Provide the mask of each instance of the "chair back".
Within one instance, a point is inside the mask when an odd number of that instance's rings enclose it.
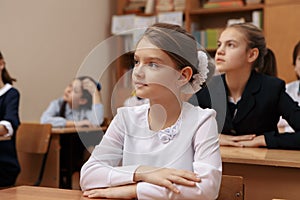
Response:
[[[42,179],[46,161],[49,147],[52,126],[50,125],[52,124],[27,123],[21,123],[18,129],[16,135],[16,146],[18,157],[19,162],[21,167],[21,171],[16,181],[16,185],[40,185]]]
[[[219,200],[243,200],[244,198],[244,188],[243,177],[239,176],[222,175],[222,180],[218,198],[216,199]]]

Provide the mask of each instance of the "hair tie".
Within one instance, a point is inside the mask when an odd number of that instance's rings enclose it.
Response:
[[[193,79],[194,79],[191,84],[192,87],[195,93],[201,89],[201,85],[206,81],[208,72],[209,72],[208,67],[208,58],[206,54],[202,51],[198,51],[198,59],[199,63],[197,68],[198,72],[198,73],[193,75]]]

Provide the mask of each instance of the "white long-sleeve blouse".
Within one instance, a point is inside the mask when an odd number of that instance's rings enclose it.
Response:
[[[89,159],[84,165],[81,170],[81,178],[80,182],[82,190],[110,187],[134,183],[133,179],[134,173],[138,166],[143,165],[191,170],[198,174],[201,178],[201,182],[197,183],[195,187],[190,187],[179,185],[175,186],[181,191],[179,195],[166,188],[145,182],[137,182],[137,193],[138,199],[193,199],[202,200],[216,199],[218,195],[221,180],[222,166],[218,140],[217,124],[215,118],[215,111],[211,109],[203,109],[199,107],[195,107],[188,103],[183,103],[181,114],[177,121],[173,126],[157,132],[149,129],[148,117],[149,104],[133,107],[127,107],[119,108],[117,113],[110,125],[100,144],[96,146]]]

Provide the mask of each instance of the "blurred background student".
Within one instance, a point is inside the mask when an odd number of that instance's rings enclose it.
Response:
[[[298,103],[300,107],[300,41],[299,41],[294,48],[293,53],[293,60],[294,70],[296,74],[298,80],[291,82],[286,85],[286,92],[292,97],[294,101],[298,102]],[[281,118],[278,124],[278,126],[279,128],[284,130],[284,132],[294,132],[293,128],[287,123],[287,121]]]
[[[2,55],[0,51],[0,137],[4,139],[3,137],[12,137],[9,139],[0,141],[0,187],[6,187],[14,185],[17,177],[20,171],[20,167],[18,162],[15,144],[15,134],[20,123],[19,116],[19,103],[20,95],[17,89],[12,86],[13,81],[16,81],[16,79],[12,78],[9,74],[6,68],[6,64]]]
[[[100,89],[95,80],[94,81],[91,77],[85,76],[75,78],[65,89],[64,92],[63,97],[53,100],[48,107],[43,113],[41,117],[41,123],[50,123],[54,127],[73,127],[77,126],[81,127],[88,126],[98,126],[102,125],[104,112],[101,97]]]
[[[76,78],[65,88],[63,97],[53,100],[41,116],[40,123],[50,123],[54,127],[95,127],[100,126],[103,122],[104,111],[100,91],[102,86],[89,76],[81,76]],[[65,188],[70,188],[70,184],[73,189],[79,189],[79,171],[81,167],[90,154],[89,152],[98,141],[100,136],[91,133],[87,134],[82,134],[78,131],[78,137],[72,137],[75,135],[64,135],[60,137],[61,151],[61,156],[66,159],[61,159],[61,167],[69,170],[63,170],[62,177],[69,177],[72,173],[72,182],[69,182],[70,179],[66,178],[61,178],[65,180],[60,187]],[[73,151],[72,159],[67,159],[70,156],[67,151]],[[71,172],[68,168],[72,166]]]

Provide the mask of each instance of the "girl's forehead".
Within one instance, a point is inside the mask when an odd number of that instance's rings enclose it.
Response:
[[[245,39],[245,36],[238,30],[234,28],[229,28],[225,29],[222,33],[220,38],[221,38],[225,40],[237,40],[237,41]]]
[[[141,39],[137,45],[136,50],[136,51],[146,49],[159,49],[159,48],[150,42],[145,38]]]

